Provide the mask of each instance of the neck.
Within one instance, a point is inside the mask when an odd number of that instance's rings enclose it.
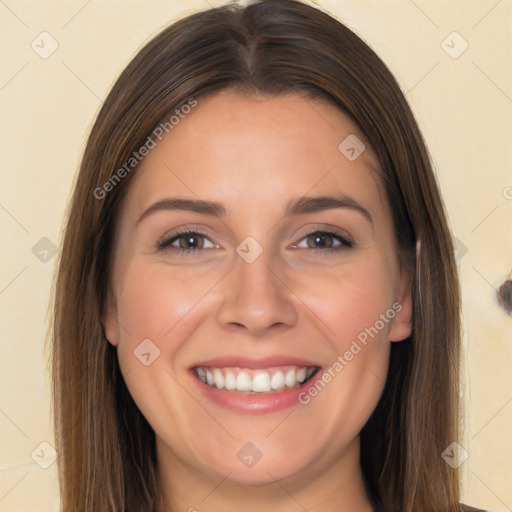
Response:
[[[159,512],[213,512],[221,510],[225,512],[261,512],[261,510],[271,510],[277,512],[295,512],[300,509],[310,512],[351,512],[355,510],[362,512],[372,512],[372,507],[366,494],[359,459],[359,439],[357,438],[334,463],[327,467],[322,466],[317,462],[301,473],[278,480],[269,475],[267,484],[253,485],[238,482],[228,475],[222,475],[196,467],[191,467],[176,457],[170,449],[157,439],[157,449],[160,479],[162,484],[164,504]]]

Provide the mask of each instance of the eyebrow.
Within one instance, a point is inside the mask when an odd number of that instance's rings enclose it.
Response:
[[[216,217],[221,217],[229,213],[229,209],[221,203],[196,199],[168,198],[155,203],[148,208],[141,214],[136,223],[137,225],[145,218],[157,212],[178,210],[195,212]]]
[[[285,216],[290,216],[314,213],[330,209],[338,208],[352,210],[357,212],[364,216],[373,226],[373,219],[371,213],[363,206],[353,199],[344,195],[339,195],[337,196],[325,196],[309,198],[310,197],[302,197],[288,204],[285,210]]]
[[[373,227],[373,219],[371,214],[366,208],[350,197],[343,195],[336,196],[302,197],[286,204],[284,217],[289,217],[298,215],[315,213],[330,209],[338,208],[351,210],[359,213],[365,217]],[[145,218],[157,212],[164,211],[190,211],[219,218],[230,213],[230,209],[222,203],[197,199],[167,198],[153,204],[144,211],[137,220],[136,226]]]

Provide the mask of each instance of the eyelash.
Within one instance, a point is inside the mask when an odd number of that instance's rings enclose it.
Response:
[[[173,252],[180,255],[187,255],[195,254],[203,249],[184,249],[176,247],[172,247],[171,244],[179,240],[187,235],[198,235],[208,239],[206,234],[196,230],[185,229],[162,238],[157,244],[157,248],[160,252],[164,250]],[[326,235],[331,237],[336,241],[340,242],[339,245],[328,248],[305,248],[312,252],[334,253],[346,249],[353,247],[354,243],[342,236],[333,232],[324,230],[314,230],[302,237],[299,241],[300,242],[314,235]],[[297,247],[297,244],[293,244],[293,247]],[[207,248],[207,250],[212,248]]]
[[[198,230],[185,229],[181,231],[176,232],[168,236],[165,236],[158,242],[157,247],[158,250],[162,250],[171,251],[180,255],[185,255],[187,256],[196,253],[202,249],[183,249],[176,247],[171,247],[171,244],[181,238],[183,238],[187,235],[198,235],[203,237],[208,238],[206,234]]]

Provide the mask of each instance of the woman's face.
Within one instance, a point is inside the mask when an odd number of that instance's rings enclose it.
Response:
[[[160,463],[211,476],[251,484],[260,484],[289,477],[303,479],[339,470],[344,460],[358,461],[358,434],[374,409],[384,386],[391,342],[409,337],[411,309],[407,278],[399,271],[389,208],[374,168],[378,165],[368,146],[361,153],[363,136],[348,118],[331,105],[294,95],[263,99],[224,92],[202,100],[150,151],[139,167],[121,209],[117,230],[109,299],[103,321],[108,340],[116,346],[121,370],[132,397],[155,432]]]

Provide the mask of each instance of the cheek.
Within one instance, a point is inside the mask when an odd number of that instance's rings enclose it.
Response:
[[[324,383],[306,391],[301,400],[327,431],[333,432],[333,441],[343,445],[359,432],[370,416],[378,402],[385,384],[388,369],[390,346],[388,335],[394,317],[392,275],[384,261],[375,259],[367,264],[361,261],[359,265],[347,266],[336,275],[323,276],[319,273],[307,284],[302,282],[300,295],[311,310],[326,328],[322,329],[331,346],[330,360],[322,378]]]
[[[141,259],[124,268],[123,279],[119,284],[117,299],[117,318],[120,336],[117,352],[120,368],[129,391],[137,406],[156,431],[182,432],[189,427],[189,415],[202,415],[201,409],[191,411],[190,396],[184,391],[183,384],[188,376],[187,369],[190,363],[190,348],[187,343],[196,328],[203,321],[210,297],[208,293],[219,279],[210,272],[188,269],[175,270],[163,265],[149,265]]]
[[[122,288],[118,296],[117,307],[118,320],[121,328],[121,340],[132,343],[145,338],[167,341],[165,345],[174,338],[174,332],[182,329],[183,325],[187,324],[187,318],[200,302],[204,301],[209,291],[216,282],[216,278],[209,271],[190,269],[171,270],[164,265],[146,265],[142,262],[130,266],[125,273]]]
[[[361,261],[356,265],[340,265],[339,270],[331,272],[317,272],[297,282],[294,289],[308,307],[325,326],[322,330],[338,351],[345,350],[352,340],[360,339],[364,342],[365,336],[369,336],[387,341],[387,334],[390,328],[394,314],[387,314],[393,303],[393,295],[392,274],[383,258],[374,258],[367,261]]]
[[[381,394],[387,375],[390,349],[388,334],[395,317],[393,287],[393,273],[384,257],[375,254],[375,258],[359,259],[358,264],[340,266],[337,272],[322,273],[318,272],[308,280],[296,284],[298,293],[319,321],[317,321],[330,345],[330,360],[326,377],[328,381],[323,399],[332,405],[332,422],[340,421],[343,416],[348,431],[354,432],[362,426],[373,410]],[[316,397],[304,396],[305,402]]]
[[[160,265],[147,265],[142,262],[135,262],[125,269],[117,298],[117,321],[119,329],[119,343],[117,347],[118,358],[122,373],[133,397],[143,411],[158,399],[155,392],[157,382],[165,379],[165,387],[172,393],[178,390],[176,383],[168,376],[182,373],[190,362],[186,355],[189,350],[187,342],[204,317],[204,310],[208,308],[208,292],[218,279],[213,276],[188,269],[175,271]]]

